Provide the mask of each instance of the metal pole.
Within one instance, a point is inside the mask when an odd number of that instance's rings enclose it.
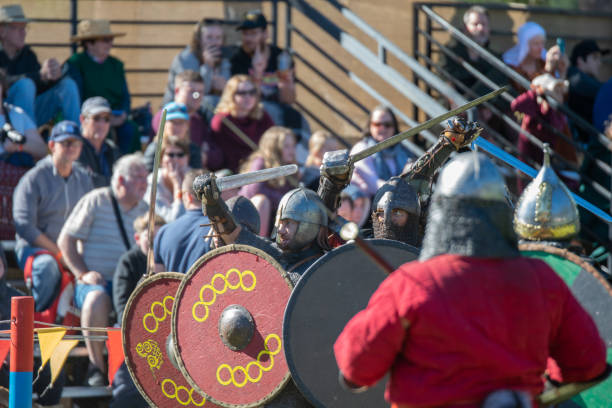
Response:
[[[32,408],[33,357],[34,327],[34,299],[30,296],[18,296],[11,299],[11,320],[10,325],[11,335],[10,358],[9,408]]]
[[[413,5],[413,56],[417,62],[418,61],[419,43],[419,14],[420,8],[418,3]],[[419,114],[418,106],[413,102],[413,119],[418,121],[418,112]],[[415,86],[419,87],[419,78],[413,72],[413,81]]]
[[[273,0],[272,3],[272,18],[274,22],[273,30],[272,35],[272,40],[274,45],[278,45],[278,0]]]
[[[286,5],[286,12],[285,35],[285,49],[290,52],[291,44],[292,21],[292,5],[287,0]]]
[[[77,31],[78,17],[77,0],[71,0],[71,13],[70,17],[71,23],[71,34],[72,36],[76,35]],[[71,45],[71,49],[73,54],[76,53],[78,44],[76,42],[72,42]]]

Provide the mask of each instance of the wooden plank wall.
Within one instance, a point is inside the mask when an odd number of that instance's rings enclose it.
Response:
[[[167,20],[191,24],[113,24],[112,30],[128,34],[116,40],[112,53],[123,60],[128,70],[139,69],[167,70],[172,59],[189,41],[194,23],[204,16],[236,20],[248,9],[261,8],[268,17],[272,16],[270,3],[265,1],[257,2],[174,0],[78,0],[78,18],[104,18],[116,21],[152,21]],[[338,134],[350,138],[358,138],[359,131],[350,122],[361,126],[367,120],[367,113],[330,85],[304,63],[296,59],[296,76],[307,86],[298,85],[298,102]],[[519,12],[494,12],[490,15],[494,30],[515,31],[526,19],[535,19],[551,32],[547,44],[552,45],[557,34],[568,36],[567,47],[570,51],[575,42],[570,35],[594,35],[602,40],[600,46],[612,47],[612,26],[609,18],[556,16],[552,15],[531,15]],[[407,53],[412,54],[413,16],[413,0],[342,0],[340,1]],[[326,33],[300,13],[295,10],[292,14],[292,23],[342,65],[359,76],[407,114],[412,117],[412,104],[388,84],[352,57]],[[292,48],[314,65],[361,105],[369,109],[377,105],[376,101],[352,82],[345,72],[324,57],[295,33],[292,37]],[[54,55],[62,61],[71,54],[68,44],[70,24],[36,22],[29,25],[27,43],[62,43],[58,47],[34,47],[41,60]],[[27,16],[34,18],[53,18],[70,19],[70,0],[22,0],[22,4]],[[129,88],[133,94],[153,94],[163,92],[167,76],[165,72],[148,73],[128,73]],[[376,52],[376,43],[358,30],[325,0],[308,0],[309,3],[337,25]],[[462,10],[437,8],[438,13],[460,27]],[[281,47],[285,44],[285,5],[279,5],[278,42]],[[493,36],[492,47],[500,52],[511,46],[513,41],[510,37]],[[133,97],[133,105],[137,106],[150,100],[155,109],[161,98],[145,97]],[[236,43],[239,38],[232,26],[226,28],[227,43]],[[407,72],[406,68],[391,56],[388,63],[401,72]],[[162,43],[165,49],[139,48],[128,47],[139,45],[149,46]],[[605,64],[602,79],[607,79],[612,73],[610,64]],[[350,121],[333,112],[326,104],[338,107]],[[441,32],[435,32],[435,36],[444,43],[450,39]],[[320,129],[320,125],[307,115],[313,130]],[[0,5],[15,3],[17,0],[0,0]],[[424,17],[421,13],[421,24],[424,28]]]

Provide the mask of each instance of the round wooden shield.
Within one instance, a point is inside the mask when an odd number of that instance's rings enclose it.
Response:
[[[172,317],[172,334],[177,350],[178,366],[190,384],[200,390],[207,399],[223,407],[252,407],[260,405],[271,399],[284,387],[290,376],[285,356],[282,335],[283,313],[292,289],[292,285],[286,273],[276,261],[263,251],[246,245],[228,245],[205,254],[191,267],[178,289]]]
[[[521,244],[519,248],[524,256],[543,260],[561,277],[568,286],[574,296],[593,319],[598,328],[599,332],[607,347],[607,363],[612,365],[612,319],[608,316],[612,308],[612,287],[594,267],[579,256],[569,251],[543,244],[534,243]],[[577,406],[593,408],[598,407],[612,407],[612,377],[594,387],[582,392],[570,400],[556,406],[563,407],[573,407]]]
[[[304,274],[293,291],[286,309],[284,319],[284,331],[285,351],[293,379],[301,392],[311,403],[318,407],[389,407],[384,398],[385,381],[381,381],[375,386],[362,393],[355,394],[341,388],[338,379],[338,369],[333,351],[333,345],[346,324],[356,313],[365,308],[371,296],[385,278],[387,274],[353,243],[347,243],[322,256]],[[383,239],[366,240],[389,264],[396,268],[417,258],[419,252],[417,248],[401,242]]]
[[[142,281],[133,292],[125,308],[122,324],[122,339],[126,365],[137,388],[148,403],[153,407],[217,407],[209,402],[192,387],[173,363],[168,353],[168,342],[171,337],[171,315],[177,289],[185,274],[166,272],[154,275]]]

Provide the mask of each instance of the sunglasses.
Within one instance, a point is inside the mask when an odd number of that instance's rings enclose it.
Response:
[[[178,152],[174,153],[165,153],[166,156],[170,158],[182,158],[186,155],[185,154],[184,152]]]
[[[252,89],[250,90],[237,91],[236,90],[235,95],[246,96],[255,96],[257,95],[257,91],[256,89]]]
[[[371,122],[371,124],[369,125],[376,127],[384,127],[389,128],[393,127],[393,123],[391,122]]]
[[[110,122],[110,117],[108,116],[92,116],[94,117],[89,117],[95,122]]]
[[[108,43],[113,43],[114,39],[113,37],[102,37],[104,38],[100,38],[97,40]]]
[[[80,140],[72,139],[68,139],[58,142],[56,143],[58,143],[64,147],[69,148],[73,146],[77,146],[81,145],[82,142]]]

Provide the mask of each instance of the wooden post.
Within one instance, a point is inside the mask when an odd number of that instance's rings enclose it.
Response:
[[[10,324],[11,330],[10,365],[9,408],[32,408],[32,402],[33,358],[34,326],[34,299],[30,296],[20,296],[11,298],[11,320]]]

